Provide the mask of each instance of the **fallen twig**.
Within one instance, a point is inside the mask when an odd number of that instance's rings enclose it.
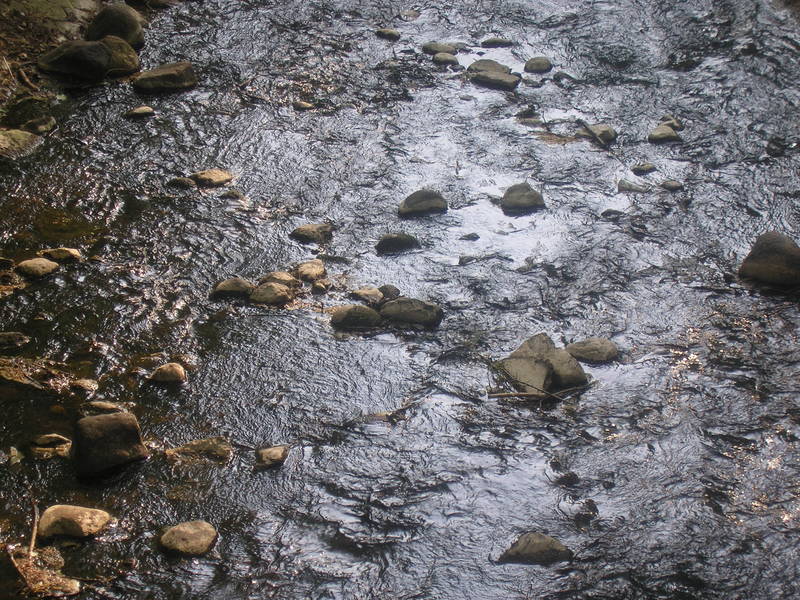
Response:
[[[31,493],[31,501],[33,506],[34,516],[31,537],[28,550],[28,558],[32,560],[32,557],[35,546],[37,536],[39,519],[39,510],[35,500]]]
[[[25,71],[21,68],[19,68],[18,71],[23,82],[26,85],[30,88],[36,91],[40,91],[41,88],[32,82],[28,77]]]

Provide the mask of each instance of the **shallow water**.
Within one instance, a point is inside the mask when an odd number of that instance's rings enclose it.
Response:
[[[0,301],[0,329],[23,331],[34,340],[20,355],[65,361],[72,372],[102,380],[96,399],[133,402],[146,439],[157,449],[224,434],[237,448],[229,465],[173,467],[158,454],[107,482],[78,482],[67,461],[24,461],[21,469],[0,471],[0,528],[4,542],[28,536],[32,495],[41,507],[68,502],[104,508],[120,519],[111,533],[64,550],[68,573],[86,578],[84,598],[305,598],[770,599],[799,597],[797,535],[800,510],[797,385],[798,309],[793,298],[757,290],[735,279],[736,269],[757,235],[773,228],[798,239],[798,15],[783,5],[752,0],[655,2],[651,0],[515,2],[272,2],[205,0],[154,14],[142,58],[145,68],[181,58],[195,62],[202,84],[189,93],[141,98],[124,82],[68,92],[59,128],[32,157],[0,165],[0,247],[4,256],[25,259],[43,247],[71,245],[94,257]],[[541,330],[561,344],[589,336],[610,336],[625,352],[612,366],[587,367],[597,384],[555,408],[486,398],[494,382],[487,365]],[[213,282],[235,274],[252,278],[314,256],[312,250],[287,238],[294,226],[329,219],[339,227],[326,253],[348,261],[327,263],[343,288],[290,312],[207,299]],[[344,289],[386,283],[444,306],[445,320],[437,331],[335,335],[320,309],[347,301]],[[463,41],[472,47],[458,59],[494,58],[519,70],[529,56],[548,55],[556,68],[546,76],[528,75],[515,95],[477,88],[452,71],[436,69],[418,47],[433,39]],[[26,446],[38,433],[71,432],[77,404],[4,400],[0,449]],[[154,543],[160,527],[202,517],[221,531],[214,551],[199,560],[164,556]],[[574,561],[549,567],[496,564],[495,560],[521,532],[546,531],[577,552]],[[574,135],[578,120],[610,123],[621,135],[608,152],[581,140],[550,144],[513,116],[528,105],[538,109],[554,135]],[[155,389],[128,372],[136,356],[159,352],[193,360],[189,384],[178,390]],[[216,166],[231,170],[247,200],[220,198],[221,191],[177,191],[165,185],[173,177]],[[511,184],[526,180],[543,191],[548,210],[524,217],[506,217],[493,202]],[[400,222],[395,211],[401,199],[421,186],[439,189],[452,204],[447,215]],[[419,236],[424,248],[400,257],[377,257],[372,246],[383,233],[400,230]],[[281,470],[254,473],[252,447],[290,442],[290,458]],[[681,144],[654,146],[643,140],[665,112],[685,121]],[[149,122],[127,122],[120,115],[143,102],[159,111]],[[511,49],[481,50],[479,40],[501,34],[519,42]],[[5,564],[0,569],[0,597],[15,597],[19,586]],[[616,193],[621,178],[655,185],[649,194]],[[377,26],[396,26],[404,37],[394,44],[373,37]],[[685,191],[670,194],[656,187],[665,178],[684,181]],[[637,179],[629,167],[648,160],[659,171]],[[290,105],[296,99],[313,101],[318,109],[297,113]],[[782,157],[765,152],[774,137],[787,146]],[[588,499],[598,506],[595,519],[580,519]],[[390,423],[367,415],[399,410]],[[410,7],[422,13],[413,21],[398,16]]]

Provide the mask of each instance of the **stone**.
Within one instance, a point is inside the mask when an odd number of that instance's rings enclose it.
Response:
[[[59,434],[49,434],[39,435],[32,440],[30,451],[33,458],[39,460],[47,460],[57,457],[66,458],[69,456],[72,444],[71,440]]]
[[[56,127],[56,122],[54,118],[50,116],[47,116],[29,121],[22,125],[22,129],[31,133],[38,135],[42,135],[50,131]]]
[[[410,217],[427,215],[437,213],[443,213],[448,210],[448,206],[447,202],[440,193],[432,190],[422,189],[411,194],[402,201],[398,210],[399,217]]]
[[[253,283],[245,279],[238,277],[233,277],[221,281],[216,284],[213,289],[211,295],[214,298],[237,297],[248,297],[255,288]]]
[[[139,12],[125,4],[110,4],[101,9],[89,24],[86,34],[86,39],[92,41],[101,39],[107,36],[115,36],[124,40],[135,49],[141,48],[144,44],[144,35],[143,26],[146,20]]]
[[[170,63],[140,73],[133,81],[132,85],[138,92],[153,93],[177,91],[193,88],[197,84],[198,80],[191,63],[186,61]]]
[[[511,68],[496,61],[489,59],[479,59],[470,64],[467,70],[470,73],[476,73],[480,72],[491,71],[509,74],[511,73]]]
[[[159,383],[181,383],[187,381],[187,375],[185,369],[181,364],[174,362],[170,362],[156,368],[150,375],[148,379],[151,381]]]
[[[79,261],[84,260],[80,250],[72,248],[60,247],[58,248],[45,249],[38,252],[38,254],[51,260],[60,262]]]
[[[124,40],[118,37],[110,35],[103,38],[99,43],[105,46],[109,53],[109,61],[107,70],[105,74],[106,77],[118,77],[127,75],[134,73],[140,69],[140,64],[138,56],[133,48]]]
[[[507,38],[499,37],[491,37],[486,39],[481,42],[481,46],[484,48],[494,48],[509,47],[514,45],[513,41]]]
[[[354,290],[351,294],[352,297],[361,301],[368,305],[373,305],[371,306],[379,305],[383,300],[383,294],[377,287],[371,286],[367,286]]]
[[[251,292],[249,298],[251,302],[276,306],[282,306],[291,302],[294,298],[294,292],[288,287],[279,283],[269,281],[258,286]]]
[[[40,56],[37,62],[37,66],[41,71],[61,75],[74,77],[93,82],[100,82],[108,72],[111,58],[108,47],[97,41],[90,41],[74,40],[65,42]]]
[[[590,125],[588,128],[590,132],[585,129],[579,131],[578,134],[582,137],[587,137],[591,139],[595,136],[600,139],[604,144],[609,144],[617,140],[618,134],[614,128],[607,124],[600,124]]]
[[[513,74],[508,74],[497,71],[479,71],[470,76],[470,80],[477,85],[493,89],[507,91],[514,91],[522,79],[518,76]]]
[[[302,286],[302,282],[286,271],[274,271],[262,277],[258,281],[258,285],[271,282],[280,284],[292,289],[298,289]]]
[[[213,168],[193,173],[189,176],[198,186],[205,187],[220,187],[232,181],[233,176],[230,172],[217,168]]]
[[[34,277],[41,277],[50,274],[59,269],[60,265],[57,263],[48,259],[39,257],[22,261],[16,265],[16,270],[27,276]]]
[[[19,332],[0,332],[0,350],[5,350],[17,348],[25,345],[30,342],[30,338],[27,336]]]
[[[524,68],[525,72],[533,73],[537,73],[537,74],[549,72],[553,66],[549,58],[541,56],[539,57],[532,57],[525,63]]]
[[[152,107],[145,105],[141,105],[126,112],[124,115],[126,118],[133,119],[148,118],[156,115],[155,111]]]
[[[422,46],[422,51],[427,54],[433,55],[441,53],[445,53],[453,55],[457,53],[457,48],[454,46],[449,44],[436,42],[432,41],[427,43]]]
[[[184,522],[169,528],[160,536],[160,544],[166,549],[178,553],[190,556],[200,556],[209,551],[215,542],[217,535],[216,529],[207,521],[197,520],[199,521]]]
[[[308,224],[300,226],[295,229],[290,233],[290,237],[294,238],[303,243],[314,243],[322,245],[331,242],[334,229],[332,225],[328,223],[323,223],[319,224]]]
[[[143,443],[138,422],[135,416],[129,413],[115,413],[84,417],[77,422],[73,445],[73,457],[76,470],[80,476],[99,476],[133,462],[145,459],[150,455]]]
[[[352,304],[333,307],[330,311],[331,317],[331,326],[336,329],[347,330],[367,328],[371,328],[377,326],[381,320],[381,315],[375,310],[367,306],[356,304]]]
[[[323,278],[312,282],[311,290],[312,294],[317,295],[327,293],[333,286],[333,282],[327,278]]]
[[[233,454],[233,448],[229,442],[223,436],[209,438],[191,441],[182,446],[166,450],[165,455],[168,460],[172,461],[191,460],[195,460],[199,459],[223,463],[229,461]]]
[[[285,461],[287,459],[290,447],[287,445],[272,446],[274,447],[261,448],[256,450],[256,468],[263,469],[270,468],[282,465]]]
[[[480,235],[477,233],[473,232],[464,235],[459,238],[460,240],[471,241],[476,241],[480,239]]]
[[[552,366],[548,361],[525,358],[508,357],[499,362],[502,370],[508,377],[512,386],[519,391],[530,394],[538,394],[544,396],[546,391],[551,388],[553,371]]]
[[[294,271],[295,276],[303,281],[312,282],[326,277],[327,273],[323,262],[319,259],[313,259],[299,264]]]
[[[417,238],[409,234],[400,232],[398,233],[389,233],[382,236],[377,243],[375,248],[378,255],[385,255],[398,254],[415,249],[419,248],[420,244]]]
[[[772,231],[760,235],[740,267],[738,273],[740,277],[779,287],[790,288],[800,287],[800,248],[791,238],[778,232]]]
[[[672,192],[681,191],[684,187],[683,183],[679,181],[673,180],[664,180],[660,185],[660,187],[667,191]]]
[[[292,107],[297,111],[307,111],[312,109],[316,106],[314,104],[306,101],[296,100],[292,102]]]
[[[588,383],[588,378],[579,363],[564,349],[557,349],[550,338],[545,333],[540,333],[523,342],[510,356],[510,358],[525,358],[534,361],[548,361],[553,368],[552,379],[554,389],[562,389],[581,386]]]
[[[47,97],[38,95],[26,94],[16,96],[5,105],[5,113],[0,121],[5,127],[27,129],[24,125],[32,121],[44,118],[50,117],[50,102]]]
[[[684,130],[684,124],[680,120],[673,116],[668,114],[663,116],[659,119],[659,125],[665,125],[671,128],[676,131],[680,131]]]
[[[38,536],[42,538],[48,538],[59,535],[83,538],[95,535],[107,527],[111,520],[111,515],[103,510],[70,505],[54,505],[47,508],[41,515],[38,526]]]
[[[432,60],[436,64],[446,66],[454,66],[459,65],[459,62],[455,55],[447,53],[441,52],[434,55]]]
[[[389,284],[379,286],[378,290],[382,293],[384,301],[392,300],[398,298],[401,294],[400,290],[396,286]]]
[[[617,188],[619,192],[640,193],[644,193],[650,191],[650,187],[646,185],[642,185],[623,179],[618,181]]]
[[[619,351],[615,343],[606,338],[592,337],[581,341],[569,344],[564,349],[575,358],[580,361],[599,364],[613,361],[618,357]]]
[[[0,157],[12,159],[19,158],[29,154],[42,142],[42,138],[39,136],[30,132],[17,129],[10,129],[8,130],[0,130]]]
[[[521,183],[510,186],[505,192],[500,204],[503,213],[517,215],[527,214],[546,207],[541,193],[535,190],[527,183]]]
[[[188,189],[195,188],[197,184],[196,185],[195,181],[187,177],[176,177],[168,181],[168,185],[175,187],[184,189]]]
[[[74,390],[83,392],[88,394],[92,394],[98,390],[99,386],[98,381],[93,379],[87,378],[80,378],[70,382],[70,388]]]
[[[375,31],[377,37],[387,40],[392,41],[398,41],[401,36],[400,32],[396,30],[387,28],[382,28]]]
[[[381,308],[380,312],[381,316],[395,323],[418,325],[433,327],[439,326],[444,316],[441,308],[436,304],[412,298],[400,297],[386,302]]]
[[[534,532],[522,534],[499,558],[499,562],[506,563],[534,564],[545,565],[570,560],[574,554],[559,541],[547,535]]]
[[[81,405],[80,411],[83,416],[94,416],[102,414],[109,414],[123,412],[128,412],[124,406],[115,403],[104,401],[90,401]]]
[[[662,143],[681,141],[681,138],[673,128],[663,124],[658,126],[649,133],[648,137],[648,141],[655,144]]]
[[[632,166],[631,170],[635,175],[640,176],[648,174],[653,172],[657,170],[656,166],[653,163],[647,162]]]

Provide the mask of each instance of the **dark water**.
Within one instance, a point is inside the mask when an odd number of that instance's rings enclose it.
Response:
[[[0,528],[4,541],[21,541],[30,531],[30,495],[41,505],[72,503],[104,508],[120,519],[117,527],[95,540],[65,550],[67,573],[87,578],[85,599],[305,598],[770,599],[799,597],[797,536],[800,519],[797,306],[793,298],[753,289],[735,279],[736,268],[757,235],[772,228],[800,238],[798,169],[800,37],[794,12],[764,0],[469,2],[191,2],[155,15],[142,56],[144,67],[190,58],[203,80],[193,92],[140,98],[123,82],[68,93],[60,127],[33,157],[0,166],[0,246],[5,257],[27,258],[43,247],[66,244],[95,256],[0,302],[0,329],[24,331],[35,340],[21,354],[64,361],[74,373],[101,379],[96,399],[133,402],[146,438],[157,449],[222,434],[236,444],[236,458],[227,466],[171,467],[160,454],[109,482],[77,482],[68,461],[24,461],[21,470],[0,470]],[[285,312],[207,299],[214,281],[236,274],[252,278],[314,256],[287,236],[296,225],[327,219],[340,227],[326,253],[350,259],[327,264],[346,288],[393,283],[407,294],[441,303],[447,316],[438,331],[335,336],[317,304]],[[486,398],[493,381],[486,364],[542,330],[560,344],[594,335],[610,336],[625,352],[619,364],[587,368],[598,384],[578,397],[552,408]],[[530,55],[549,55],[556,69],[546,76],[529,75],[514,95],[477,88],[453,72],[436,69],[418,48],[428,40],[458,40],[475,48],[458,56],[465,66],[480,55],[478,41],[494,33],[520,43],[484,53],[519,70]],[[71,430],[77,404],[4,400],[0,448],[25,447],[35,434]],[[200,517],[216,525],[221,535],[212,553],[195,561],[169,558],[155,547],[159,527]],[[577,552],[575,560],[547,568],[493,562],[520,533],[545,530]],[[621,134],[610,153],[584,142],[550,143],[513,116],[532,105],[555,134],[572,135],[579,120],[611,123]],[[155,390],[129,371],[137,355],[187,355],[197,366],[181,390]],[[219,192],[175,191],[164,184],[173,177],[216,165],[233,171],[247,201],[221,198]],[[543,190],[548,209],[531,217],[506,217],[490,200],[524,179]],[[452,203],[447,215],[400,223],[395,215],[398,201],[421,186],[439,189]],[[684,192],[616,193],[616,182],[645,160],[660,169],[641,181],[683,180]],[[424,241],[421,251],[399,257],[377,257],[371,247],[384,232],[405,229]],[[657,148],[643,140],[665,112],[685,121],[684,143]],[[278,471],[254,472],[252,446],[291,443],[289,462]],[[126,122],[120,114],[145,101],[159,112],[150,122]],[[396,26],[404,36],[396,45],[373,37],[377,26]],[[0,597],[16,597],[19,584],[3,564]],[[400,409],[395,422],[372,422],[366,415]],[[302,114],[290,108],[296,98],[315,102],[319,108]],[[344,289],[319,299],[325,307],[348,301]],[[589,499],[598,506],[595,519],[580,519]],[[765,152],[771,139],[786,147],[782,157]],[[410,22],[397,16],[411,7],[422,14]]]

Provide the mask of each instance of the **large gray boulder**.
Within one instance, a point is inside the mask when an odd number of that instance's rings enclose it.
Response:
[[[197,84],[198,80],[191,63],[186,61],[182,61],[162,65],[156,68],[144,71],[134,80],[132,85],[137,91],[149,93],[158,93],[185,90],[193,87]]]
[[[398,210],[399,217],[409,217],[427,215],[437,213],[445,213],[448,209],[448,205],[446,201],[439,192],[426,189],[422,189],[411,194],[402,201]]]
[[[90,23],[87,30],[86,39],[92,41],[99,40],[110,35],[123,39],[134,49],[140,49],[144,44],[144,35],[143,26],[146,20],[138,11],[125,4],[111,4],[101,9]]]
[[[428,327],[435,327],[439,325],[443,318],[443,311],[438,305],[417,299],[405,297],[401,297],[387,302],[381,307],[380,315],[390,321],[401,324],[421,325]]]
[[[81,418],[77,423],[73,446],[73,457],[76,470],[79,475],[87,477],[100,476],[135,461],[143,460],[149,456],[149,452],[143,443],[138,422],[135,416],[129,413],[114,413]]]
[[[559,541],[552,537],[541,533],[530,532],[522,535],[499,557],[499,562],[508,563],[535,564],[545,565],[570,560],[574,554]]]
[[[790,237],[775,231],[769,231],[758,237],[750,252],[744,260],[738,271],[740,277],[779,287],[790,288],[800,287],[800,248]]]

